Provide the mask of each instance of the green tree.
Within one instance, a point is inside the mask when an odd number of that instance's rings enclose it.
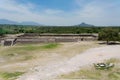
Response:
[[[107,42],[108,45],[110,41],[119,41],[120,37],[119,39],[119,31],[115,29],[111,28],[107,28],[103,29],[100,33],[99,31],[99,40],[102,40]]]
[[[0,29],[0,35],[1,37],[4,33],[4,31],[1,27]]]

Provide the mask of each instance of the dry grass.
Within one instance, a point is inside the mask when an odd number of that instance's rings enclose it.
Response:
[[[39,65],[44,65],[52,61],[60,60],[66,58],[70,58],[90,48],[96,47],[101,45],[97,44],[97,42],[80,42],[74,43],[75,42],[71,43],[57,43],[41,44],[30,44],[16,45],[12,47],[0,47],[0,60],[1,58],[3,62],[0,62],[0,73],[5,73],[3,72],[7,73],[20,72],[24,72],[29,71],[29,69]]]
[[[103,45],[99,45],[98,42],[88,42],[87,41],[85,42],[70,43],[61,43],[63,46],[60,48],[53,51],[63,56],[68,57],[72,57],[85,51],[88,49],[100,46],[104,46]]]
[[[12,73],[4,72],[5,73],[0,73],[0,77],[4,80],[13,80],[17,79],[17,77],[25,73],[23,72],[16,72]]]
[[[46,44],[38,45],[32,44],[31,46],[31,44],[20,46],[19,45],[11,47],[1,47],[0,50],[0,57],[2,57],[7,60],[10,61],[14,61],[12,59],[13,57],[15,61],[20,61],[34,59],[35,57],[35,55],[33,53],[41,51],[51,50],[56,48],[61,44],[51,43],[50,44]]]
[[[102,80],[120,80],[120,69],[119,65],[120,67],[119,63],[120,65],[120,60],[119,59],[115,59],[113,58],[106,61],[107,62],[114,63],[115,65],[116,66],[112,69],[106,70],[96,70],[94,67],[94,66],[85,67],[81,69],[79,71],[68,73],[70,74],[64,74],[58,77],[61,79],[87,79]]]

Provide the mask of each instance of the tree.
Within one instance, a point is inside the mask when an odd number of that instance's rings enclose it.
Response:
[[[1,27],[0,29],[0,35],[1,37],[4,33],[3,29]]]
[[[119,31],[115,29],[111,28],[107,28],[103,29],[100,33],[99,31],[99,40],[102,40],[107,42],[108,45],[110,41],[119,41],[120,37],[119,39]]]

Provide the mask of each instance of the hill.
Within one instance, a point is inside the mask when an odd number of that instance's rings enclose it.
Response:
[[[83,21],[81,24],[75,25],[77,26],[88,27],[93,27],[94,25],[84,23]]]
[[[5,19],[0,19],[0,24],[5,24],[18,25],[41,25],[38,23],[30,21],[20,22],[13,21]]]

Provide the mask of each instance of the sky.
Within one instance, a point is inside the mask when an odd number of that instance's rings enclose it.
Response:
[[[87,24],[92,24],[98,26],[120,26],[120,0],[0,0],[0,19],[6,19],[19,22],[27,21],[31,21],[36,22],[43,25],[54,25],[63,26],[76,25],[81,23],[82,22],[89,23]]]

